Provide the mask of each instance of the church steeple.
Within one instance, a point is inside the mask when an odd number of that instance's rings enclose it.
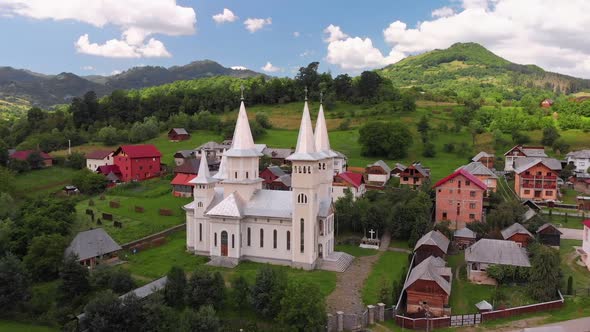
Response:
[[[211,177],[210,174],[207,162],[206,153],[205,151],[202,151],[197,177],[190,181],[190,183],[197,184],[209,184],[217,182],[216,178]]]
[[[329,139],[322,101],[320,99],[320,106],[317,120],[314,134],[315,146],[317,151],[325,154],[329,157],[333,157],[335,154],[331,149]],[[320,94],[320,98],[322,98],[322,94]]]
[[[287,160],[317,160],[321,159],[321,154],[317,153],[314,137],[309,109],[307,100],[305,100],[304,107],[298,137],[295,153],[288,157]]]
[[[224,149],[219,166],[218,172],[212,177],[219,180],[223,180],[227,178],[227,170],[226,168],[227,158],[225,154],[226,152],[226,150]]]

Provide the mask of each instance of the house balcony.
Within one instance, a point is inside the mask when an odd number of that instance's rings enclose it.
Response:
[[[530,175],[522,174],[519,176],[523,179],[543,180],[548,181],[555,181],[557,180],[557,176],[546,176],[540,175],[540,176],[529,174]]]
[[[537,183],[537,184],[528,183],[523,183],[522,186],[522,188],[533,189],[557,189],[557,187],[556,183],[549,183],[541,184]]]

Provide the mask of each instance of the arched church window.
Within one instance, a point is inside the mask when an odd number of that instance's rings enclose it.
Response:
[[[287,231],[286,234],[286,249],[289,250],[290,250],[291,244],[291,235],[290,231]]]
[[[303,166],[303,173],[306,174],[307,174],[307,170],[305,166]]]
[[[235,178],[236,180],[238,176],[238,172],[235,172]]]
[[[303,253],[304,251],[304,220],[302,217],[300,220],[300,252]]]
[[[297,202],[300,204],[307,204],[307,196],[305,194],[301,193],[298,195]]]
[[[246,171],[246,179],[250,178],[249,177],[249,173],[250,172]]]
[[[311,170],[311,166],[306,167],[308,168],[308,173],[311,174],[312,173]]]
[[[214,233],[214,246],[217,247],[217,233]]]
[[[263,248],[264,246],[264,229],[261,228],[260,231],[260,247]]]
[[[247,246],[251,246],[251,229],[249,226],[247,229]]]
[[[200,209],[201,208],[203,207],[203,203],[202,202],[198,202],[197,205]]]
[[[273,230],[273,248],[276,249],[277,247],[277,230]]]
[[[202,223],[199,223],[199,241],[202,242]]]
[[[235,236],[236,235],[232,234],[232,239],[231,237],[232,245],[232,250],[235,246]]]

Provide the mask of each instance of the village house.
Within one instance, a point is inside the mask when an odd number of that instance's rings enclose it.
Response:
[[[578,210],[585,211],[590,211],[590,197],[588,196],[577,196],[576,199],[576,205],[578,209]]]
[[[486,185],[476,177],[464,169],[458,169],[453,173],[437,182],[434,187],[436,194],[436,211],[435,220],[438,222],[449,221],[451,229],[457,229],[464,228],[468,223],[478,221],[484,221],[483,208],[483,200],[484,194],[488,189]]]
[[[287,148],[273,148],[265,147],[262,151],[263,154],[271,160],[271,164],[280,166],[283,165],[287,165],[291,164],[285,159],[293,153],[293,149]]]
[[[454,232],[453,241],[455,245],[458,249],[463,250],[476,242],[476,233],[466,227],[459,229]]]
[[[86,155],[86,166],[91,172],[96,172],[100,166],[113,165],[114,161],[112,157],[114,152],[110,150],[96,150],[91,152]]]
[[[588,169],[590,169],[590,148],[585,150],[573,151],[567,154],[566,157],[567,164],[571,164],[575,166],[575,172],[582,173],[588,173]]]
[[[155,146],[150,144],[146,144],[142,145],[122,145],[113,153],[114,163],[120,170],[122,182],[135,181],[140,181],[158,176],[160,175],[160,164],[161,154]]]
[[[209,265],[230,267],[235,266],[242,260],[246,260],[291,266],[308,270],[318,268],[343,272],[354,258],[348,254],[334,251],[334,214],[332,202],[333,159],[335,153],[331,150],[322,105],[317,118],[318,124],[314,133],[308,106],[305,101],[295,152],[286,159],[292,163],[292,191],[262,189],[264,180],[259,176],[259,164],[262,153],[255,146],[249,124],[245,106],[242,100],[239,110],[231,147],[223,155],[227,160],[220,165],[219,177],[210,176],[205,159],[201,159],[198,176],[190,182],[195,185],[193,201],[185,206],[187,226],[187,251],[210,257]]]
[[[274,166],[269,166],[260,173],[260,176],[264,181],[263,187],[266,189],[277,190],[287,190],[287,191],[291,189],[291,178],[290,174],[285,173],[279,166]]]
[[[582,221],[583,227],[582,242],[583,240],[582,248],[577,250],[581,256],[581,261],[585,264],[589,271],[590,271],[590,219],[589,219]]]
[[[560,239],[562,232],[558,230],[556,226],[550,223],[545,223],[537,229],[536,233],[538,238],[539,242],[545,245],[557,247],[560,247]]]
[[[195,156],[200,158],[202,153],[205,153],[208,159],[215,159],[220,161],[224,151],[230,148],[232,143],[226,145],[226,142],[220,143],[211,141],[203,144],[193,150],[192,150]]]
[[[187,159],[194,159],[195,157],[195,151],[193,150],[179,150],[173,155],[174,159],[175,165],[178,166],[182,165]]]
[[[72,241],[65,251],[66,256],[72,254],[76,255],[80,264],[88,267],[91,269],[93,268],[104,260],[108,260],[115,257],[118,252],[122,250],[121,246],[114,241],[102,228],[97,228],[90,230],[79,232]]]
[[[555,201],[558,197],[558,185],[557,183],[558,175],[561,169],[561,164],[558,160],[551,158],[532,158],[524,157],[516,159],[514,168],[515,176],[515,193],[522,199],[530,199],[536,201],[546,201],[550,200]]]
[[[496,192],[497,188],[497,182],[498,178],[496,174],[483,164],[480,162],[472,162],[468,164],[460,167],[460,169],[464,169],[476,177],[484,183],[487,187],[487,194],[490,194],[492,192]]]
[[[479,162],[489,169],[494,169],[495,156],[492,154],[487,153],[487,152],[482,151],[472,158],[473,163],[474,162]]]
[[[520,223],[514,223],[500,232],[504,240],[516,242],[520,247],[527,247],[530,242],[534,240],[534,236]]]
[[[391,176],[391,169],[384,161],[380,160],[376,162],[367,166],[365,170],[365,174],[367,175],[367,185],[373,187],[381,188],[385,186],[385,185],[389,180]]]
[[[437,230],[432,230],[421,237],[416,243],[414,248],[415,260],[415,264],[419,263],[431,256],[438,257],[445,259],[448,249],[450,241],[444,234]]]
[[[406,311],[409,315],[417,317],[424,317],[427,313],[432,317],[437,317],[450,315],[451,311],[449,304],[452,286],[452,268],[446,267],[446,263],[442,258],[430,256],[414,267],[411,271],[404,285],[404,290],[407,296],[407,304]]]
[[[335,155],[334,158],[334,175],[336,175],[340,173],[345,172],[348,170],[348,160],[347,156],[340,152],[334,150]]]
[[[200,162],[200,158],[187,158],[185,162],[179,165],[174,168],[174,174],[178,174],[180,173],[185,174],[189,174],[198,175],[198,169]],[[214,159],[207,159],[207,163],[210,170],[218,170],[219,166],[220,166],[220,162]]]
[[[586,173],[575,173],[568,181],[573,184],[573,189],[578,192],[580,192],[586,194],[590,194],[590,174]]]
[[[9,155],[9,159],[24,161],[28,162],[29,158],[29,156],[33,153],[37,153],[41,156],[42,162],[41,166],[44,167],[49,167],[53,165],[53,160],[52,156],[47,153],[41,151],[29,150],[25,150],[21,151],[15,151]]]
[[[173,196],[178,197],[193,197],[193,192],[194,186],[190,183],[196,176],[195,174],[177,173],[171,182],[172,188],[172,192]]]
[[[526,249],[519,246],[516,242],[503,240],[487,239],[481,239],[465,250],[465,259],[468,279],[475,283],[495,285],[497,284],[496,280],[488,276],[486,270],[490,265],[503,265],[525,267],[531,267]]]
[[[99,166],[96,171],[97,174],[101,174],[104,175],[108,182],[108,187],[111,187],[121,182],[121,179],[122,175],[118,166],[116,165],[102,165],[104,166]]]
[[[167,135],[170,141],[175,142],[182,141],[190,139],[191,135],[188,133],[186,129],[182,128],[171,128]]]
[[[361,197],[365,194],[366,190],[364,178],[362,174],[350,172],[346,171],[347,172],[342,172],[334,176],[334,180],[332,186],[332,198],[334,202],[340,198],[345,196],[346,192],[349,191],[352,193],[353,199],[356,199]]]
[[[531,146],[527,146],[517,145],[512,148],[504,154],[505,158],[505,166],[504,170],[510,172],[514,171],[515,167],[515,163],[517,159],[524,158],[545,158],[549,157],[545,154],[544,147]]]
[[[405,170],[406,166],[400,163],[396,163],[394,167],[391,171],[391,176],[398,177],[400,177],[400,174]]]
[[[551,99],[543,99],[545,100],[541,101],[540,106],[543,108],[549,108],[553,105],[554,101]]]
[[[406,185],[412,188],[420,187],[424,182],[430,178],[430,169],[423,167],[420,162],[414,162],[409,166],[404,168],[399,175],[400,179],[400,185]]]

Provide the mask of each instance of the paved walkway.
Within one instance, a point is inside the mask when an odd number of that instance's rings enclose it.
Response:
[[[563,330],[554,330],[556,331],[579,332],[590,332],[590,317],[581,318],[557,323],[556,323],[539,326],[537,327],[547,328],[545,329],[539,329],[539,331],[552,331],[548,328],[557,328],[561,327]],[[518,330],[513,330],[510,332],[520,332],[524,330],[522,328]],[[531,332],[536,330],[535,328],[531,328]]]
[[[370,256],[356,257],[352,263],[345,272],[337,274],[337,282],[335,290],[326,298],[327,312],[333,314],[337,311],[342,311],[346,314],[361,314],[366,308],[362,300],[361,294],[364,283],[371,271],[373,265],[386,250],[387,252],[390,241],[390,234],[386,233],[382,236],[379,251],[374,255]]]
[[[583,230],[581,229],[561,228],[557,228],[562,232],[562,234],[561,238],[564,239],[578,240],[582,240],[583,238]]]

